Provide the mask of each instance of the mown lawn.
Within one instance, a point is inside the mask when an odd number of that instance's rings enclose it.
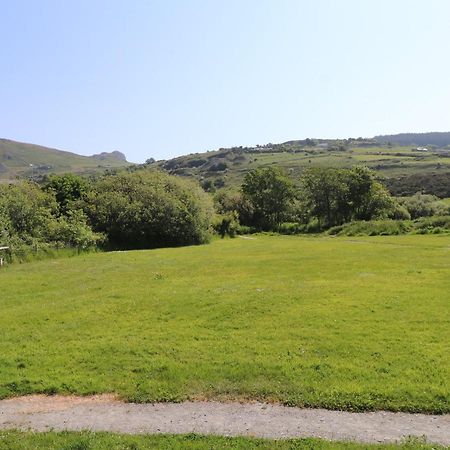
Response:
[[[343,238],[321,237],[258,236],[254,239],[218,240],[207,246],[115,253],[92,254],[5,267],[0,272],[0,398],[36,392],[84,394],[114,392],[128,400],[142,402],[193,399],[255,399],[280,402],[291,405],[353,410],[381,409],[443,413],[450,412],[450,236],[414,236]]]
[[[117,450],[164,449],[177,450],[214,450],[231,449],[250,450],[254,449],[281,450],[414,450],[436,450],[443,449],[442,446],[426,444],[418,440],[407,441],[403,443],[378,445],[344,442],[331,442],[315,439],[293,439],[276,441],[264,439],[242,438],[190,435],[151,435],[135,436],[107,433],[71,432],[53,433],[55,432],[40,433],[0,432],[0,450]]]

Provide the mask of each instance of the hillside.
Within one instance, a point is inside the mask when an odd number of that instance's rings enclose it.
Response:
[[[214,151],[183,156],[169,160],[151,162],[145,167],[157,167],[174,174],[196,178],[200,181],[206,190],[213,190],[218,188],[238,186],[248,170],[263,166],[278,165],[290,174],[294,180],[299,178],[302,172],[309,167],[350,167],[356,165],[365,165],[380,173],[391,191],[397,195],[411,195],[420,190],[444,197],[450,196],[450,149],[433,146],[425,149],[410,145],[396,145],[380,142],[376,139],[359,139],[333,140],[311,139],[291,141],[280,144],[269,144],[261,146],[225,148]]]
[[[430,193],[443,197],[450,197],[450,133],[425,133],[421,134],[405,134],[378,136],[372,139],[353,139],[335,140],[315,139],[293,140],[278,144],[259,145],[255,147],[234,147],[187,155],[168,160],[152,161],[140,167],[162,169],[170,173],[197,179],[208,192],[220,188],[235,187],[240,185],[246,172],[257,167],[273,165],[280,166],[295,179],[299,179],[302,172],[309,167],[350,167],[358,164],[367,166],[378,172],[394,195],[411,195],[419,191]],[[117,151],[100,153],[89,157],[37,145],[22,143],[0,138],[0,180],[9,180],[19,177],[39,178],[45,174],[70,172],[77,173],[92,173],[112,168],[120,168],[130,165],[123,154]]]
[[[391,144],[404,145],[429,146],[434,146],[442,148],[445,147],[450,149],[450,132],[432,132],[428,133],[404,133],[392,135],[382,135],[374,137],[378,142],[385,143],[390,142]]]
[[[23,143],[5,139],[0,139],[0,180],[9,180],[19,177],[28,177],[37,178],[43,175],[51,173],[63,173],[67,172],[80,173],[93,172],[110,168],[114,168],[123,167],[129,165],[124,155],[120,152],[102,153],[88,157],[69,152],[32,144]]]

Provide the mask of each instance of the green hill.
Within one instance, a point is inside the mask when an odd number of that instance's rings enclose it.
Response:
[[[152,162],[145,165],[149,167],[157,167],[178,175],[197,178],[207,190],[240,185],[245,174],[248,170],[262,166],[276,165],[281,167],[295,179],[299,178],[302,172],[309,167],[350,167],[356,165],[365,165],[380,173],[393,193],[397,195],[410,195],[420,190],[444,197],[450,196],[450,149],[431,145],[426,149],[408,145],[397,145],[379,142],[375,139],[357,139],[334,140],[312,139],[290,141],[279,144],[267,144],[262,146],[223,148],[216,151],[192,154],[168,160]]]
[[[389,142],[392,144],[403,145],[430,146],[445,147],[450,148],[450,132],[430,132],[428,133],[403,133],[392,135],[386,135],[376,136],[375,138],[377,141],[386,143]]]
[[[23,143],[5,139],[0,139],[0,180],[10,180],[19,177],[27,177],[38,178],[43,175],[51,173],[63,173],[67,172],[82,173],[93,172],[110,168],[114,168],[123,167],[129,165],[124,155],[120,152],[102,153],[88,157],[69,152],[32,144]]]
[[[430,193],[443,197],[450,197],[450,133],[424,133],[422,134],[404,134],[385,136],[378,136],[372,139],[351,139],[335,140],[315,139],[293,140],[278,144],[269,144],[252,147],[234,147],[187,155],[168,160],[152,161],[142,167],[162,169],[172,174],[195,178],[209,191],[224,187],[235,187],[240,185],[246,172],[256,167],[275,165],[280,166],[295,179],[299,179],[302,172],[309,167],[350,167],[358,164],[367,166],[378,172],[394,195],[411,195],[419,191]],[[93,173],[107,169],[126,167],[130,164],[121,152],[102,153],[87,157],[68,152],[36,145],[22,143],[0,138],[0,180],[10,180],[19,177],[39,178],[50,173]]]

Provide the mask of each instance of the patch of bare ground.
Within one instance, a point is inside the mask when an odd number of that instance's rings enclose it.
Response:
[[[163,433],[176,434],[192,433],[231,436],[249,436],[271,438],[315,437],[331,440],[349,440],[361,442],[398,442],[410,436],[424,437],[428,442],[446,445],[450,445],[450,415],[434,415],[397,413],[380,411],[376,412],[356,413],[318,409],[306,409],[254,402],[247,403],[202,401],[175,403],[142,404],[124,403],[113,395],[98,395],[89,397],[32,395],[24,397],[12,398],[0,401],[0,429],[16,429],[40,431],[54,430],[59,431],[66,430],[77,431],[86,430],[141,434]]]

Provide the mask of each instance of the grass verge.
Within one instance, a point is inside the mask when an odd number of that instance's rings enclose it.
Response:
[[[396,444],[373,445],[367,444],[344,442],[332,442],[316,439],[304,439],[274,440],[247,438],[242,438],[190,435],[143,435],[139,436],[107,433],[73,432],[63,432],[59,433],[51,432],[42,433],[20,432],[0,432],[0,450],[7,450],[124,450],[161,449],[182,450],[186,449],[205,450],[240,449],[244,450],[259,449],[290,450],[416,450],[438,450],[444,447],[428,444],[419,440],[411,440]]]

